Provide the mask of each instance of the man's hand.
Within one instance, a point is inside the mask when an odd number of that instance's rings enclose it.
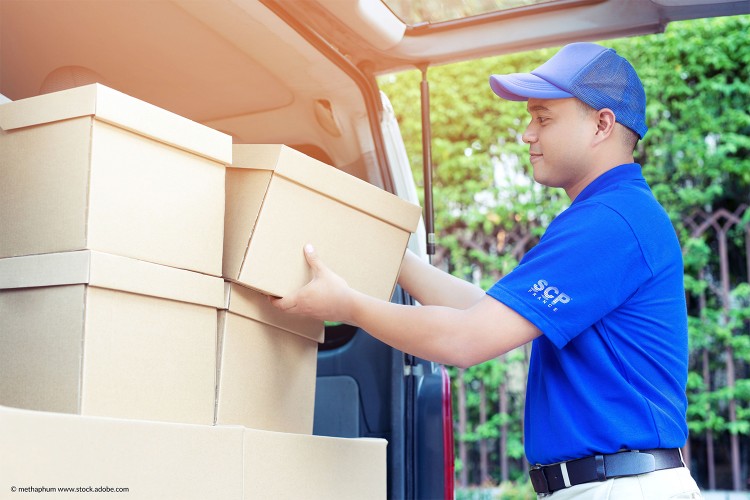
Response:
[[[309,283],[292,294],[282,298],[271,298],[272,305],[285,312],[307,316],[322,320],[347,322],[351,320],[351,310],[354,291],[348,285],[345,280],[329,269],[319,258],[312,245],[307,243],[304,248],[305,258],[313,273],[313,278]]]

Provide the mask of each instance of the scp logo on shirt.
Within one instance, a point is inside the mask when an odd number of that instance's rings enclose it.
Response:
[[[534,283],[528,291],[528,293],[535,297],[554,312],[558,311],[558,306],[564,304],[568,303],[572,300],[570,296],[560,291],[558,287],[549,285],[548,281],[541,279]]]

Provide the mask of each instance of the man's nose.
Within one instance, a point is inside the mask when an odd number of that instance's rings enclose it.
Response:
[[[537,136],[536,131],[532,129],[531,125],[527,126],[523,134],[522,135],[522,141],[525,143],[530,144],[537,141]]]

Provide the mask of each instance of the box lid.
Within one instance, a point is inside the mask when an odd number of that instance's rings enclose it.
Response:
[[[259,321],[295,334],[300,335],[320,343],[324,342],[324,323],[314,319],[285,313],[275,308],[269,301],[267,296],[261,293],[233,282],[225,281],[224,309],[247,318]]]
[[[287,146],[278,144],[238,144],[233,146],[233,160],[232,167],[271,170],[278,175],[366,213],[409,232],[415,232],[421,215],[421,208],[371,184],[297,151]]]
[[[223,279],[211,276],[115,255],[87,250],[35,255],[0,259],[0,289],[25,288],[78,284],[129,292],[219,308],[224,304]]]
[[[100,84],[93,84],[37,96],[7,103],[0,107],[0,128],[6,131],[68,119],[91,115],[97,119],[191,152],[227,164],[232,162],[232,138],[228,135]]]

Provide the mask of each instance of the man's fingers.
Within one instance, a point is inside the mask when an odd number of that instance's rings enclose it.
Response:
[[[273,297],[269,296],[269,300],[274,307],[285,312],[298,312],[296,311],[300,298],[300,294],[303,289],[308,287],[304,287],[291,295],[284,297]],[[313,271],[315,276],[317,276],[319,272],[325,269],[324,265],[319,259],[312,245],[308,243],[304,247],[304,254],[309,266]]]
[[[325,265],[320,261],[319,257],[312,244],[309,243],[304,246],[304,254],[307,262],[311,269],[316,272],[319,272],[325,269]]]
[[[269,295],[269,300],[274,307],[283,311],[289,311],[295,307],[296,307],[296,299],[293,297],[270,297]]]

